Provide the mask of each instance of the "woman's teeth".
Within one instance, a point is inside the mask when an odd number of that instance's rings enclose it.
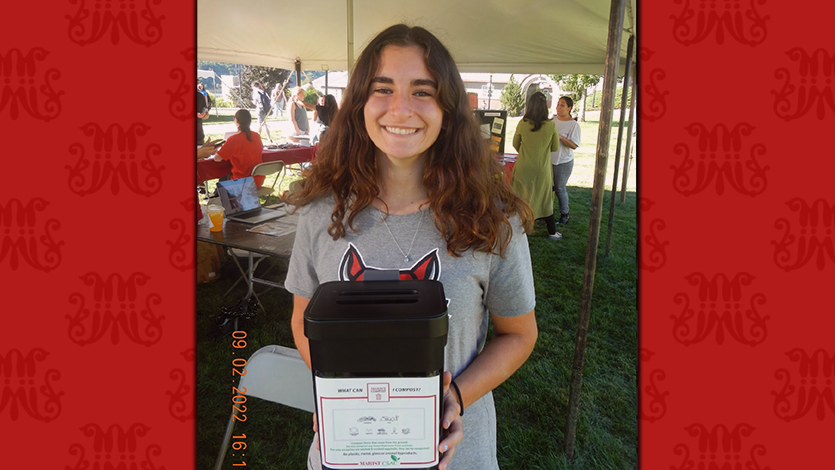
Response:
[[[384,128],[389,132],[394,134],[405,135],[413,134],[413,133],[417,132],[417,129],[411,128],[403,128],[389,127]]]

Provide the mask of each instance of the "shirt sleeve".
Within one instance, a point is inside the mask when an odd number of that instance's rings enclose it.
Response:
[[[514,216],[510,220],[513,230],[513,235],[502,258],[494,254],[491,264],[489,282],[485,302],[490,314],[505,317],[511,317],[523,315],[533,310],[535,306],[535,297],[530,252],[527,239],[518,216]]]
[[[293,294],[310,299],[313,295],[320,282],[315,269],[311,242],[314,238],[312,222],[311,206],[306,206],[299,209],[299,218],[292,252],[285,281],[285,289]]]
[[[556,124],[551,121],[551,122],[553,126],[553,131],[550,148],[551,152],[558,151],[559,147],[559,135],[558,130],[556,126]]]
[[[575,125],[572,128],[567,137],[571,141],[575,143],[578,147],[581,143],[581,129],[579,125],[575,121]]]
[[[521,144],[522,138],[521,134],[519,130],[521,125],[523,121],[520,121],[516,129],[512,142],[513,146],[516,150],[518,152],[520,148]]]
[[[215,153],[216,160],[228,160],[234,152],[234,148],[236,143],[236,139],[232,138],[235,136],[230,136],[221,148],[217,150],[216,155]]]

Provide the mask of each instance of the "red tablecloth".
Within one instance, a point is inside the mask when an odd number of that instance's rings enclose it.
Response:
[[[503,165],[506,177],[506,180],[509,184],[512,173],[513,168],[516,160],[517,154],[499,154],[498,156],[500,161]]]
[[[309,162],[313,159],[314,151],[314,147],[302,147],[293,149],[264,149],[262,152],[262,158],[263,162],[267,162],[281,160],[287,165]],[[197,162],[197,169],[198,183],[205,181],[222,177],[231,172],[231,163],[225,160],[218,162],[211,160],[202,160]]]

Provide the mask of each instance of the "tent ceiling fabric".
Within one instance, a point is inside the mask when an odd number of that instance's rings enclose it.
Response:
[[[402,2],[390,0],[353,0],[354,60],[375,34],[391,25],[400,22],[429,29],[448,47],[461,72],[522,73],[603,73],[609,20],[610,0],[459,0],[423,0],[416,2]],[[300,58],[302,70],[347,70],[347,34],[348,0],[306,0],[300,3],[283,0],[245,0],[234,2],[215,0],[197,0],[197,58],[205,60],[266,66],[293,70],[295,58]],[[625,65],[627,39],[635,27],[636,0],[628,0],[621,49],[621,72]]]

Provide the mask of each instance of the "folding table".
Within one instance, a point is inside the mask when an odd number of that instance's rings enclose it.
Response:
[[[289,260],[295,239],[295,231],[285,235],[275,236],[247,231],[255,225],[225,219],[223,231],[217,232],[211,232],[207,222],[209,217],[204,217],[197,223],[196,234],[196,240],[222,245],[227,248],[235,248],[247,251],[249,266],[245,271],[235,256],[232,257],[247,284],[247,294],[243,297],[245,309],[250,298],[254,296],[263,310],[263,306],[254,290],[254,284],[261,284],[273,287],[284,288],[284,284],[256,277],[254,273],[255,266],[253,262],[254,254],[259,254]],[[275,220],[294,220],[295,216],[290,219],[286,216]]]

